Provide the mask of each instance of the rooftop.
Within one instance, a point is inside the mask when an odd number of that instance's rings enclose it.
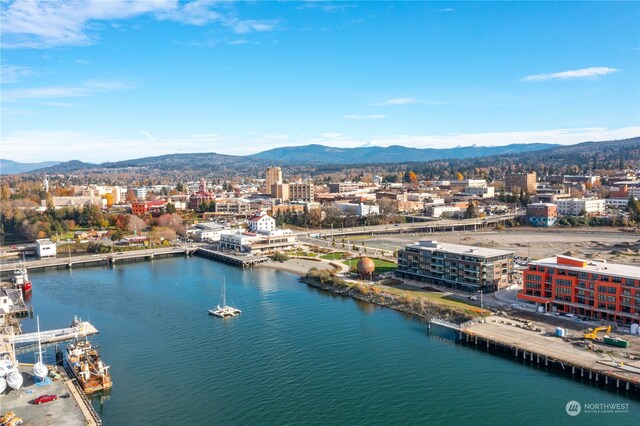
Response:
[[[412,247],[420,250],[435,251],[441,251],[455,254],[466,255],[473,255],[479,257],[483,257],[487,258],[492,257],[509,255],[513,255],[514,251],[500,250],[466,245],[443,243],[437,241],[425,240],[421,240],[420,242],[408,245],[407,247]]]
[[[636,266],[620,264],[609,263],[602,261],[597,261],[574,258],[566,256],[557,256],[529,262],[530,265],[538,265],[548,267],[559,267],[570,270],[595,273],[618,276],[626,278],[636,279],[640,279],[640,267]],[[572,260],[571,264],[558,262],[558,258]]]

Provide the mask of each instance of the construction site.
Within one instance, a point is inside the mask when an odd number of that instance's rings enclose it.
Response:
[[[562,327],[555,327],[545,323],[503,314],[490,316],[478,322],[467,325],[458,331],[457,340],[463,344],[516,359],[524,363],[557,370],[576,379],[591,382],[592,384],[626,391],[631,395],[640,396],[640,336],[613,332],[610,326],[586,327],[582,330],[574,330]]]

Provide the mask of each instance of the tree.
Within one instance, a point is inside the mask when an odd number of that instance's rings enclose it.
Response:
[[[457,171],[456,176],[457,180],[460,181],[464,180],[464,177],[462,173],[458,172]]]
[[[170,214],[176,213],[176,208],[174,204],[172,203],[167,203],[166,208],[166,212]]]
[[[173,229],[166,227],[160,226],[156,226],[149,232],[148,237],[152,244],[157,244],[163,241],[172,241],[176,239],[176,233]]]
[[[133,233],[137,235],[143,230],[147,228],[147,224],[145,220],[137,216],[133,215],[129,215],[128,228],[129,232]]]
[[[478,216],[477,210],[474,203],[470,201],[466,209],[465,216],[467,218],[477,218]]]

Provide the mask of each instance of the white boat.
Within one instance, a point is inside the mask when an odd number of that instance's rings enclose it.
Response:
[[[38,361],[34,364],[33,369],[33,373],[38,379],[43,380],[47,377],[48,373],[48,369],[44,363],[43,364],[41,341],[40,336],[39,317],[37,317],[37,321],[38,343],[38,351],[39,349]]]
[[[208,310],[209,314],[212,315],[223,318],[236,316],[241,313],[241,310],[226,304],[225,285],[225,281],[223,276],[222,294],[221,295],[220,302],[215,309]]]
[[[12,343],[12,349],[13,353],[11,358],[7,367],[9,371],[8,372],[5,377],[6,382],[8,386],[15,390],[20,389],[23,383],[23,377],[21,373],[18,368],[16,359],[15,354],[15,347]],[[13,328],[11,328],[11,337],[13,337]]]
[[[0,394],[4,392],[7,386],[7,383],[4,377],[0,377]]]

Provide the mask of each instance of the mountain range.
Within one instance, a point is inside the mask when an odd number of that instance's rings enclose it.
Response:
[[[77,170],[96,168],[113,169],[118,168],[141,167],[163,168],[170,164],[172,169],[191,167],[198,163],[216,166],[220,168],[245,166],[248,162],[280,165],[297,164],[313,165],[328,164],[338,164],[342,165],[380,163],[396,163],[430,161],[442,159],[462,159],[538,151],[560,146],[553,144],[531,143],[533,144],[514,144],[503,146],[472,146],[441,149],[427,148],[412,148],[401,146],[378,147],[340,148],[314,144],[310,145],[276,148],[246,156],[236,156],[211,153],[173,154],[97,164],[87,163],[75,160],[66,162],[20,163],[9,160],[0,160],[0,174],[14,174],[39,170],[46,173],[66,172]]]
[[[151,174],[164,173],[183,174],[187,172],[204,173],[220,176],[236,176],[240,170],[245,175],[261,175],[265,167],[272,165],[285,166],[300,173],[329,168],[334,169],[344,166],[380,165],[399,166],[410,163],[427,165],[439,160],[469,166],[473,164],[485,166],[498,163],[517,163],[531,167],[540,162],[547,163],[559,162],[566,163],[578,161],[578,164],[611,165],[612,158],[620,164],[627,160],[632,167],[637,163],[640,152],[640,137],[614,141],[588,142],[572,145],[562,145],[537,143],[500,146],[473,146],[439,149],[427,148],[421,149],[401,146],[344,148],[314,145],[277,148],[246,156],[238,156],[210,153],[172,154],[96,164],[86,163],[79,161],[36,163],[19,163],[8,160],[0,160],[0,174],[22,173],[32,171],[49,174],[74,172],[99,173],[134,173]]]
[[[537,151],[560,146],[555,144],[533,143],[529,144],[514,144],[503,146],[472,146],[440,149],[428,148],[412,148],[396,145],[384,147],[337,148],[314,144],[304,146],[276,148],[248,156],[249,158],[285,164],[296,163],[319,164],[345,164],[396,163],[430,161],[444,159],[462,159]]]
[[[22,163],[9,160],[0,159],[0,175],[5,175],[23,173],[31,171],[49,167],[54,166],[61,163],[60,161],[54,161],[35,163]]]

